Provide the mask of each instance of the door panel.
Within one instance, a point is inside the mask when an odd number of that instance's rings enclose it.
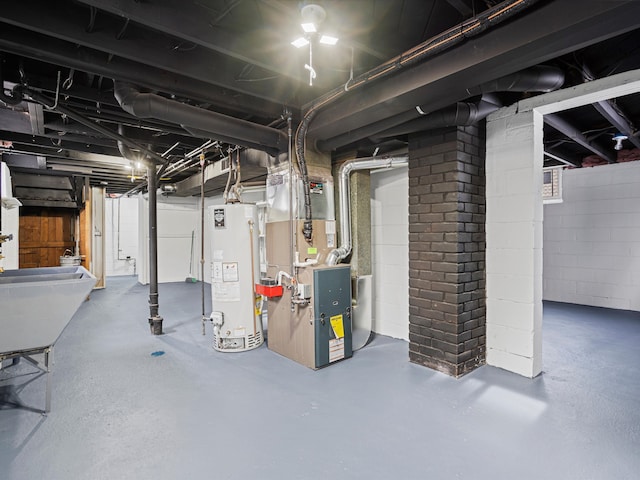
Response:
[[[73,237],[73,224],[75,217],[75,211],[67,209],[23,207],[20,212],[19,225],[19,268],[30,268],[56,266],[60,264],[59,257],[64,255],[66,249],[73,251],[74,246]]]

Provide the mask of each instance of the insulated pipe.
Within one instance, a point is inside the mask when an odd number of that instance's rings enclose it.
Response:
[[[331,251],[327,257],[326,265],[336,265],[349,255],[352,249],[351,236],[351,224],[350,185],[349,181],[351,172],[359,170],[370,170],[376,168],[393,168],[408,164],[408,155],[396,157],[373,157],[361,159],[356,159],[345,162],[340,168],[339,175],[340,190],[339,195],[340,221],[340,233],[341,243],[339,247]]]
[[[280,152],[286,151],[287,145],[286,134],[279,130],[232,117],[172,100],[150,93],[142,93],[132,85],[114,80],[114,95],[123,110],[139,118],[153,118],[167,121],[206,132],[212,137],[217,139],[220,135],[231,139],[233,144],[255,148],[257,144],[264,150]]]

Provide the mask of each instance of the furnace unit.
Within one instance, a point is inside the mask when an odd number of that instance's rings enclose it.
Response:
[[[267,193],[268,215],[266,227],[267,276],[256,289],[268,298],[268,348],[310,368],[317,369],[352,356],[351,274],[349,265],[326,266],[327,255],[336,245],[336,230],[334,216],[333,185],[330,172],[316,174],[311,177],[310,197],[313,208],[313,241],[307,241],[303,235],[302,204],[297,200],[303,196],[301,182],[293,175],[294,196],[289,198],[289,173],[285,171],[271,173],[267,181]]]

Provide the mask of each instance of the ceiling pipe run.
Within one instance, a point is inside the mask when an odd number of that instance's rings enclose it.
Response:
[[[564,72],[559,68],[548,66],[535,66],[476,86],[466,90],[469,97],[482,94],[500,92],[548,92],[560,88],[564,83]],[[322,151],[330,151],[370,136],[389,130],[398,125],[406,125],[415,120],[425,116],[429,116],[432,112],[430,105],[423,104],[395,116],[350,130],[345,133],[326,140],[317,142],[317,147]],[[460,110],[460,123],[452,123],[449,125],[468,125],[474,123],[471,118],[474,114],[470,106],[469,119],[465,119],[465,114]],[[420,128],[421,122],[415,121],[416,129],[404,132],[410,133],[446,125],[437,125],[433,127],[427,127],[433,119],[423,121],[426,128]],[[454,105],[454,108],[464,109],[465,105]],[[451,108],[438,111],[442,112],[446,110],[450,112]],[[478,118],[474,121],[478,121],[482,118]]]
[[[168,121],[182,126],[187,130],[192,129],[203,134],[212,139],[223,137],[232,144],[254,148],[258,148],[274,156],[287,150],[287,137],[285,132],[269,127],[239,119],[201,108],[179,102],[151,93],[142,93],[134,86],[125,82],[114,81],[114,95],[123,110],[139,118],[152,118]]]
[[[375,157],[355,159],[347,161],[340,167],[339,174],[339,187],[340,235],[341,243],[339,247],[331,251],[327,257],[326,265],[335,265],[339,263],[349,255],[352,249],[351,222],[350,187],[350,174],[355,171],[362,170],[368,170],[380,168],[394,168],[408,164],[408,155],[394,157]]]

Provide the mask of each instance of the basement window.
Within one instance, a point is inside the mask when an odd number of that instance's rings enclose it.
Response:
[[[542,191],[543,199],[543,203],[562,203],[562,167],[552,167],[543,169],[543,186]]]

